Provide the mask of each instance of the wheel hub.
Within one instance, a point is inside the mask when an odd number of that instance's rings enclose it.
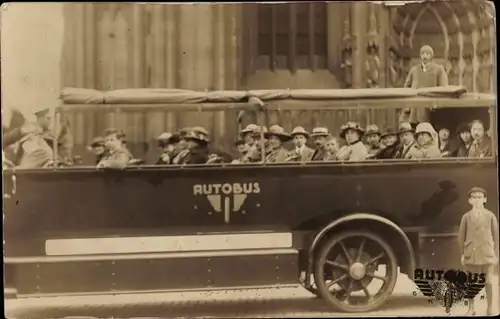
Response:
[[[362,262],[355,262],[350,266],[349,270],[349,274],[352,279],[356,280],[360,280],[364,277],[366,273],[366,269]]]

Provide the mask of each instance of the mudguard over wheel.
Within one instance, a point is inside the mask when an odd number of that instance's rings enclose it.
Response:
[[[370,312],[384,304],[391,295],[396,284],[398,271],[397,258],[391,246],[379,235],[366,231],[344,231],[325,240],[322,246],[320,246],[315,260],[314,277],[316,287],[320,296],[335,308],[343,312]],[[385,265],[385,275],[376,273],[380,265]]]

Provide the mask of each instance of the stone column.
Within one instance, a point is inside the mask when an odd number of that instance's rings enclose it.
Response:
[[[366,55],[367,32],[366,28],[368,20],[367,17],[369,3],[360,1],[352,3],[351,16],[351,24],[353,40],[353,88],[366,88],[366,64],[365,64],[367,53]]]

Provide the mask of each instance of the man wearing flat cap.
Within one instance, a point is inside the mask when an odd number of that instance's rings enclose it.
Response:
[[[164,132],[157,138],[158,146],[161,150],[161,154],[155,164],[156,165],[168,165],[172,163],[172,161],[176,154],[174,154],[176,147],[180,140],[180,134],[173,134],[168,132]]]
[[[442,65],[433,62],[434,52],[433,48],[428,45],[425,45],[420,48],[420,63],[410,69],[403,87],[417,89],[429,87],[448,86],[448,76],[446,70]],[[411,112],[411,119],[419,122],[425,120],[425,109],[413,109]]]
[[[380,141],[381,137],[381,134],[378,126],[374,124],[367,126],[365,136],[365,146],[367,147],[368,157],[366,158],[373,158],[381,149]]]
[[[317,127],[312,129],[311,137],[313,140],[316,147],[312,156],[311,161],[325,161],[329,154],[326,148],[326,144],[329,136],[331,135],[326,127]]]
[[[181,163],[186,156],[187,156],[189,152],[188,145],[186,138],[187,134],[193,129],[189,127],[185,127],[178,132],[179,140],[179,141],[172,157],[171,164],[177,165]]]
[[[400,142],[400,147],[397,154],[395,158],[404,159],[411,159],[414,153],[417,149],[417,145],[415,141],[414,130],[412,125],[408,122],[404,122],[399,125],[398,131]]]
[[[486,274],[486,285],[485,285],[487,304],[487,315],[493,315],[493,284],[492,279],[495,267],[498,267],[499,245],[499,227],[497,218],[495,214],[484,207],[487,200],[487,193],[483,188],[475,186],[471,188],[468,194],[468,201],[471,206],[470,210],[464,214],[461,220],[458,236],[458,241],[460,252],[462,255],[461,261],[466,270],[472,273],[482,273]],[[467,315],[475,315],[475,310],[474,299],[469,299],[469,309]]]

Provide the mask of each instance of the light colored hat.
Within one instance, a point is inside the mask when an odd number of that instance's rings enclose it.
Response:
[[[296,126],[291,133],[291,136],[294,137],[296,135],[302,135],[306,137],[307,138],[309,138],[310,134],[301,126]]]
[[[185,139],[188,139],[195,140],[208,143],[210,141],[208,137],[208,132],[205,128],[201,127],[194,127],[186,134]]]
[[[364,134],[364,131],[362,127],[358,124],[360,123],[352,122],[347,122],[347,123],[341,126],[340,137],[344,139],[345,139],[345,135],[348,130],[352,130],[357,131],[361,138]]]
[[[262,127],[257,125],[255,125],[254,130],[251,132],[255,135],[260,135],[262,133],[266,134],[264,133],[268,132],[267,127],[263,126]]]
[[[311,137],[329,136],[330,134],[327,128],[325,127],[317,127],[312,129]]]
[[[415,135],[417,135],[424,132],[430,134],[432,138],[436,138],[435,137],[437,133],[431,124],[427,122],[422,122],[418,124],[415,131]]]
[[[471,188],[468,193],[468,196],[469,198],[472,193],[483,193],[484,197],[487,197],[487,193],[486,190],[480,187],[475,186]]]
[[[268,138],[271,136],[275,136],[279,138],[279,139],[283,141],[287,141],[291,139],[291,136],[287,133],[285,132],[284,128],[278,125],[273,125],[269,128],[269,132],[265,132],[264,135],[267,139]]]
[[[367,126],[365,135],[372,135],[374,134],[381,135],[380,130],[378,126],[374,124]]]
[[[248,133],[252,133],[256,131],[255,130],[259,127],[255,124],[249,124],[242,130],[241,130],[240,134],[243,135]]]
[[[46,107],[39,107],[41,108],[37,108],[33,113],[34,115],[38,117],[45,116],[50,113],[50,108]]]
[[[168,132],[164,132],[158,136],[157,139],[158,140],[165,140],[165,141],[170,139],[173,135],[172,133]]]
[[[404,122],[399,125],[398,132],[400,134],[408,132],[413,132],[414,130],[410,122]]]
[[[428,45],[425,45],[420,48],[420,53],[424,52],[428,52],[431,53],[432,56],[434,56],[434,51],[432,47]]]

